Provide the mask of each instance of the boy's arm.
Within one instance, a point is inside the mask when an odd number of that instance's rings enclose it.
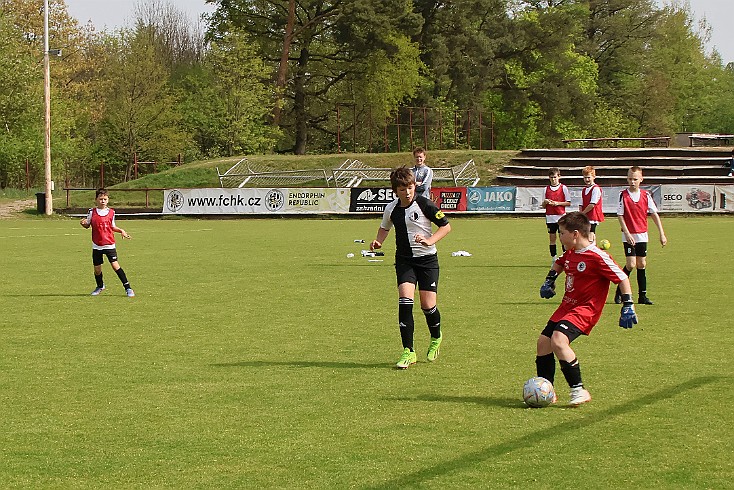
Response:
[[[664,246],[667,244],[667,238],[664,232],[661,220],[658,214],[654,212],[651,216],[651,217],[653,221],[656,225],[658,229],[659,233],[659,237],[661,245]]]
[[[382,248],[382,244],[389,234],[389,230],[379,227],[377,234],[376,239],[370,243],[370,250],[373,250]]]
[[[127,238],[128,239],[132,237],[124,230],[116,226],[113,226],[112,229],[113,232],[117,232],[121,234],[123,238]]]
[[[622,231],[625,238],[625,242],[633,246],[635,245],[635,241],[630,232],[624,220],[624,216],[622,215],[618,215],[618,220],[620,224],[621,230]]]
[[[440,226],[436,232],[430,237],[426,237],[420,234],[415,234],[415,241],[425,246],[429,246],[433,245],[439,241],[447,235],[451,230],[451,226],[449,222],[443,226]]]
[[[595,203],[590,203],[590,204],[586,206],[587,207],[581,210],[581,211],[583,214],[587,214],[595,207]]]

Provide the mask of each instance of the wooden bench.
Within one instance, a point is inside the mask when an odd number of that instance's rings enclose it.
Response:
[[[689,135],[690,145],[691,147],[700,146],[728,146],[733,138],[734,140],[734,135],[720,134],[698,134],[694,133],[694,134]]]
[[[586,148],[594,148],[595,143],[613,143],[614,147],[618,147],[619,142],[627,142],[638,141],[641,147],[646,147],[646,143],[653,143],[653,146],[662,146],[669,147],[671,138],[664,136],[659,136],[655,137],[614,137],[592,138],[585,138],[565,139],[561,141],[567,146],[572,143],[583,143]]]

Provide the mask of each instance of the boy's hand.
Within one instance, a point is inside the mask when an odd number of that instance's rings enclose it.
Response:
[[[80,225],[85,228],[88,228],[89,226],[89,224],[86,217],[80,220]]]
[[[431,244],[426,237],[420,234],[416,234],[414,238],[416,242],[421,244],[425,246],[430,246]]]
[[[625,302],[622,307],[619,322],[619,326],[626,329],[631,329],[634,325],[638,323],[638,319],[632,302]]]
[[[376,240],[373,240],[370,244],[370,250],[373,251],[376,249],[380,249],[382,247],[382,243]]]
[[[549,299],[556,295],[555,288],[555,282],[550,279],[546,279],[543,284],[540,288],[540,296],[544,299]]]
[[[666,246],[667,242],[667,238],[665,234],[664,233],[660,235],[660,242],[663,247]]]
[[[125,230],[121,230],[121,236],[125,239],[131,239],[131,237]]]

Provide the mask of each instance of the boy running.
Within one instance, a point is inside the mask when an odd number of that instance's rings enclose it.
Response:
[[[626,264],[623,270],[629,276],[633,270],[637,268],[638,304],[652,305],[653,303],[647,296],[646,261],[648,238],[648,225],[647,218],[649,214],[658,229],[660,242],[663,247],[667,244],[667,238],[664,232],[661,220],[651,194],[645,190],[640,188],[643,178],[642,169],[638,166],[632,166],[627,173],[628,189],[621,191],[617,213],[623,235],[622,236],[626,259]],[[617,290],[614,300],[618,305],[621,301],[621,292]]]
[[[125,230],[116,226],[114,209],[108,207],[109,195],[107,190],[99,188],[96,192],[96,208],[90,208],[87,216],[80,221],[81,226],[87,229],[92,228],[92,238],[93,250],[92,254],[96,287],[90,295],[96,296],[106,289],[103,280],[102,266],[105,255],[122,283],[128,297],[134,297],[135,294],[123,270],[118,263],[116,250],[114,232],[120,233],[123,238],[132,238]]]
[[[544,189],[544,199],[541,204],[545,208],[546,220],[546,225],[549,236],[549,251],[554,260],[557,258],[557,243],[558,221],[566,213],[566,206],[570,206],[570,193],[568,189],[565,185],[560,183],[560,170],[557,168],[551,168],[548,173],[550,184]]]
[[[440,324],[440,313],[437,306],[437,292],[439,277],[439,264],[435,244],[451,231],[451,227],[443,212],[429,199],[416,194],[415,177],[411,169],[403,166],[393,170],[390,175],[391,187],[398,197],[386,206],[381,224],[378,229],[376,239],[371,242],[370,250],[380,249],[388,235],[391,228],[395,227],[396,250],[395,255],[395,266],[398,288],[398,316],[403,352],[396,365],[397,369],[406,369],[418,360],[413,345],[414,330],[413,308],[416,283],[420,291],[420,302],[428,327],[431,339],[426,359],[431,362],[436,360],[442,340]],[[432,223],[438,226],[437,232],[432,233]]]
[[[559,219],[560,240],[567,251],[554,262],[540,290],[540,297],[548,299],[555,295],[555,281],[560,272],[565,272],[565,292],[561,303],[551,317],[538,338],[536,364],[537,376],[544,377],[554,384],[555,368],[555,356],[558,357],[561,370],[570,388],[570,406],[576,406],[591,401],[591,396],[585,388],[582,380],[579,362],[570,344],[581,335],[589,335],[601,316],[608,295],[610,282],[618,284],[622,294],[623,305],[618,326],[627,329],[638,323],[632,300],[630,283],[627,276],[607,253],[599,249],[589,240],[590,226],[588,218],[582,212],[571,212]]]
[[[589,219],[591,226],[589,238],[592,243],[596,242],[596,237],[595,233],[597,226],[600,222],[604,221],[604,217],[602,203],[602,191],[599,185],[595,184],[595,170],[593,166],[586,166],[582,171],[585,187],[582,191],[582,199],[581,212],[586,215]]]

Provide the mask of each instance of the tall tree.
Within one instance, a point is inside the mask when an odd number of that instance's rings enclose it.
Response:
[[[280,121],[293,146],[281,148],[299,154],[305,153],[309,139],[317,143],[320,136],[329,132],[325,123],[332,119],[335,105],[350,91],[349,86],[369,75],[368,71],[380,58],[395,65],[404,61],[409,43],[401,42],[417,28],[420,20],[412,11],[410,2],[385,0],[309,0],[293,3],[287,0],[217,0],[217,9],[211,18],[210,35],[214,40],[233,29],[244,29],[258,46],[260,56],[271,66],[274,80],[282,80],[285,72],[287,82],[283,90],[283,101],[276,100],[274,104],[282,108]],[[411,61],[406,70],[416,70],[418,65]],[[288,66],[286,70],[281,64],[286,58]]]

